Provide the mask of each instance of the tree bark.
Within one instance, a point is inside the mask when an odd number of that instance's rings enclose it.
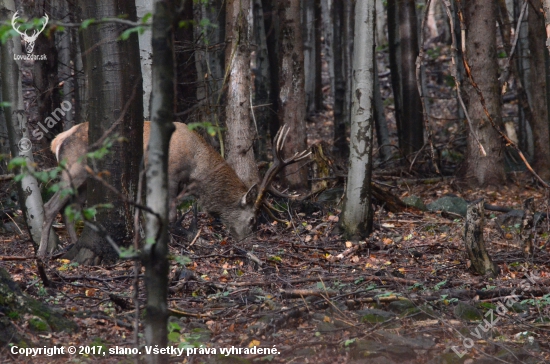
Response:
[[[267,160],[268,149],[267,145],[270,125],[276,116],[272,111],[272,107],[270,103],[273,95],[270,94],[272,88],[270,75],[271,67],[269,60],[266,36],[264,14],[261,0],[254,0],[253,9],[254,33],[254,42],[257,46],[254,62],[254,86],[255,94],[251,111],[257,127],[257,143],[256,154],[260,160]]]
[[[350,86],[349,85],[350,77],[348,77],[349,73],[350,64],[348,56],[350,54],[347,46],[349,38],[351,32],[347,29],[350,25],[348,8],[351,7],[350,0],[344,0],[340,1],[334,1],[333,5],[334,21],[333,43],[334,45],[334,82],[335,86],[334,95],[334,153],[343,159],[347,159],[349,155],[349,147],[347,137],[346,124],[349,123],[349,98],[348,100]]]
[[[271,136],[274,137],[279,129],[279,122],[277,118],[279,106],[278,107],[279,87],[279,74],[278,45],[279,24],[277,10],[273,5],[271,0],[261,0],[263,12],[264,27],[266,34],[267,51],[269,60],[270,76],[270,104],[271,115],[269,127]]]
[[[19,203],[25,217],[30,236],[34,244],[35,251],[37,250],[41,235],[41,230],[44,217],[43,203],[39,186],[35,177],[30,172],[34,171],[34,162],[28,126],[23,97],[21,74],[19,60],[14,60],[14,55],[22,55],[21,38],[18,36],[7,39],[5,43],[1,44],[0,60],[1,58],[2,91],[3,101],[10,104],[3,107],[11,153],[12,157],[21,157],[25,159],[28,170],[23,178],[17,185]],[[13,0],[1,0],[0,5],[0,18],[6,22],[16,11]],[[51,253],[57,246],[57,240],[53,231],[49,235],[47,251]]]
[[[226,147],[227,161],[247,187],[250,187],[259,181],[258,170],[255,161],[253,145],[254,139],[251,122],[251,87],[250,72],[251,0],[228,0],[226,4],[226,33],[227,37],[226,56],[226,62],[228,73],[228,91],[226,101]]]
[[[528,7],[528,21],[530,65],[530,79],[528,92],[532,111],[531,129],[537,132],[533,133],[534,141],[534,160],[533,167],[540,177],[547,181],[550,181],[550,136],[547,104],[546,95],[547,87],[545,75],[546,71],[544,41],[545,34],[543,17],[531,3]]]
[[[155,0],[154,7],[152,39],[153,62],[152,67],[151,129],[148,150],[148,162],[146,167],[147,189],[147,206],[157,214],[146,213],[146,240],[143,257],[146,274],[145,281],[147,289],[147,296],[145,338],[148,346],[167,347],[167,297],[169,264],[168,259],[168,215],[169,211],[168,190],[168,154],[170,138],[175,128],[173,124],[174,98],[173,31],[175,9],[174,2],[169,0]],[[150,354],[147,358],[148,363],[168,363],[169,356]]]
[[[315,33],[315,29],[314,25],[315,21],[315,0],[300,0],[301,4],[301,13],[302,17],[301,24],[301,31],[303,43],[304,71],[304,75],[305,79],[304,83],[306,108],[306,115],[312,115],[315,111],[315,96],[316,67]]]
[[[466,39],[466,55],[473,79],[477,84],[484,98],[487,109],[498,128],[502,128],[502,118],[498,78],[496,31],[496,8],[495,3],[481,0],[469,0],[464,2],[464,16],[467,30]],[[474,132],[487,153],[485,157],[480,154],[478,144],[472,135],[468,133],[468,140],[465,179],[472,187],[501,186],[505,183],[504,162],[504,147],[498,133],[492,126],[485,113],[480,97],[469,80],[465,78],[464,85],[465,97]]]
[[[399,146],[405,157],[421,149],[424,143],[423,138],[423,124],[422,107],[416,81],[416,67],[415,63],[419,52],[418,46],[417,19],[414,0],[390,0],[388,4],[388,27],[390,51],[390,65],[395,106],[395,115],[397,123]]]
[[[116,120],[122,121],[114,128],[114,133],[124,136],[126,141],[122,143],[114,143],[109,154],[95,161],[96,171],[109,171],[102,174],[104,180],[131,200],[135,199],[137,190],[137,181],[143,150],[143,106],[141,72],[140,68],[138,38],[135,32],[125,41],[118,40],[120,33],[127,28],[118,24],[107,23],[105,24],[92,24],[83,31],[83,44],[84,65],[89,81],[89,98],[88,111],[89,121],[88,138],[90,146],[103,136]],[[133,237],[133,209],[127,202],[112,208],[98,208],[94,223],[87,224],[77,243],[67,254],[67,259],[73,259],[82,264],[97,264],[115,261],[119,257],[106,238],[107,233],[118,245],[129,246]],[[124,16],[133,21],[137,20],[136,9],[133,3],[120,0],[100,0],[92,3],[82,0],[79,4],[82,11],[83,19]],[[93,206],[107,202],[114,203],[119,200],[118,195],[96,180],[89,178],[87,182],[87,193],[88,205]]]
[[[151,36],[152,30],[148,27],[146,27],[143,33],[139,35],[139,42],[140,58],[141,72],[143,80],[143,106],[144,114],[143,116],[145,120],[149,120],[150,110],[151,84],[152,49]],[[152,13],[153,9],[153,0],[135,0],[137,16],[140,20],[148,13]]]
[[[355,6],[355,31],[352,88],[353,101],[352,106],[350,161],[345,199],[341,219],[341,225],[347,238],[355,240],[364,238],[370,234],[372,227],[371,184],[373,133],[373,94],[374,90],[375,8],[374,2],[368,2],[358,1]]]
[[[322,67],[323,55],[322,49],[323,27],[323,21],[321,0],[315,0],[314,7],[314,27],[315,33],[314,37],[315,41],[315,51],[314,55],[315,61],[315,71],[314,76],[315,76],[314,99],[314,112],[323,110],[323,104],[324,98],[323,93],[322,74],[323,72]]]
[[[297,152],[305,150],[307,146],[307,140],[305,123],[306,111],[304,81],[304,59],[300,17],[300,0],[280,0],[278,4],[278,10],[280,26],[279,41],[279,62],[280,82],[279,105],[279,121],[281,125],[288,125],[290,129],[283,153],[288,157]],[[307,170],[298,163],[289,166],[284,169],[286,183],[293,189],[307,189]]]

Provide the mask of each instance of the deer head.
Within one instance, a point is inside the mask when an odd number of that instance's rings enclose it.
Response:
[[[32,53],[34,48],[35,42],[39,35],[45,28],[49,20],[49,18],[47,14],[43,17],[44,21],[41,30],[33,30],[32,36],[27,35],[26,31],[22,33],[19,29],[19,26],[16,25],[16,21],[19,17],[18,16],[18,11],[16,11],[12,18],[11,24],[14,30],[21,35],[26,44],[26,51],[28,54]]]

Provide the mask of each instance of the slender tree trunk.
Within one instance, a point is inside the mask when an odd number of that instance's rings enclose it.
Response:
[[[62,98],[61,102],[70,102],[72,106],[76,102],[73,100],[74,94],[74,89],[72,72],[75,68],[71,66],[71,33],[70,29],[67,29],[63,32],[56,32],[55,35],[58,46],[58,56],[59,60],[58,71],[58,79],[62,84]],[[67,14],[69,13],[69,8],[66,0],[55,0],[54,4],[56,5],[57,13],[61,15],[55,18],[61,21],[70,22],[71,20]],[[71,111],[66,113],[64,117],[63,129],[66,130],[74,126],[74,119],[73,114],[74,106]]]
[[[256,135],[258,139],[257,145],[256,154],[260,160],[267,160],[267,147],[269,127],[276,115],[272,111],[270,103],[271,97],[270,93],[272,89],[271,84],[269,59],[267,46],[264,16],[261,0],[255,0],[253,6],[254,16],[253,14],[254,26],[254,43],[258,45],[255,53],[254,82],[254,86],[255,94],[253,100],[252,111],[257,129]]]
[[[83,44],[84,64],[89,82],[89,96],[88,113],[89,119],[88,140],[91,145],[101,138],[117,119],[121,121],[114,129],[114,133],[125,136],[126,142],[114,143],[109,154],[95,162],[98,171],[108,171],[110,174],[103,174],[103,179],[129,199],[135,199],[137,190],[137,179],[143,151],[143,109],[142,86],[137,33],[133,33],[127,40],[121,42],[118,38],[125,27],[119,24],[105,23],[107,24],[93,24],[83,31]],[[88,205],[92,206],[109,202],[115,204],[115,208],[102,208],[98,209],[93,223],[86,225],[82,234],[76,244],[67,254],[67,259],[73,259],[82,264],[95,264],[114,261],[119,257],[106,238],[106,233],[119,245],[128,246],[133,238],[133,208],[127,203],[120,204],[118,195],[96,180],[89,178],[87,182],[87,195]],[[137,20],[136,9],[134,3],[121,0],[100,0],[92,3],[82,0],[79,4],[82,10],[83,19],[124,16],[133,21]]]
[[[305,122],[306,111],[304,81],[304,59],[300,17],[300,0],[280,0],[278,4],[278,10],[280,26],[279,41],[279,69],[280,75],[279,112],[279,121],[281,125],[288,125],[290,130],[284,148],[284,152],[287,157],[305,149],[307,145],[307,140]],[[290,187],[296,189],[307,189],[307,170],[298,163],[285,167],[285,180]]]
[[[278,40],[279,28],[279,24],[277,10],[273,5],[271,0],[261,0],[264,18],[264,26],[266,34],[267,51],[269,60],[270,76],[270,109],[272,113],[269,126],[271,136],[274,137],[279,127],[279,122],[277,118],[278,112],[279,80]]]
[[[371,187],[373,118],[374,67],[375,7],[374,1],[368,2],[358,1],[355,7],[355,31],[352,90],[353,100],[352,106],[350,166],[343,211],[340,221],[347,237],[356,240],[368,236],[372,228]]]
[[[321,0],[315,0],[314,7],[314,23],[315,33],[314,37],[315,41],[315,80],[314,99],[315,111],[319,111],[323,110],[323,99],[324,101],[323,90],[322,76],[323,70],[322,71],[323,51],[322,46],[323,30],[323,20],[322,11]]]
[[[548,114],[546,95],[547,90],[546,77],[543,77],[546,73],[544,39],[545,35],[544,20],[542,15],[531,4],[528,8],[529,43],[530,65],[530,79],[528,92],[532,111],[531,129],[537,132],[533,133],[534,141],[534,162],[533,167],[540,177],[546,180],[550,180],[550,138]]]
[[[14,60],[14,55],[22,55],[21,38],[17,36],[12,38],[8,38],[5,43],[1,44],[1,50],[0,57],[1,61],[2,89],[3,102],[10,104],[3,107],[10,147],[12,157],[21,157],[25,159],[29,171],[34,171],[34,164],[32,148],[23,98],[20,61]],[[35,177],[29,173],[25,173],[24,179],[17,183],[19,203],[25,217],[30,236],[34,244],[35,251],[37,250],[41,235],[41,230],[44,216],[43,203],[39,186]],[[16,11],[13,0],[1,0],[0,5],[0,18],[6,22]],[[57,246],[57,240],[52,230],[49,238],[47,252],[51,253]]]
[[[498,78],[498,74],[496,34],[496,3],[482,0],[469,0],[464,2],[464,16],[467,29],[466,40],[467,51],[466,55],[473,78],[483,95],[488,112],[492,117],[497,127],[502,128],[502,118]],[[498,133],[493,127],[487,117],[478,94],[471,84],[470,80],[465,79],[464,84],[464,89],[473,131],[484,148],[487,154],[484,158],[480,153],[478,143],[469,132],[468,141],[465,178],[472,187],[501,186],[505,183],[504,162],[504,147]]]
[[[334,103],[334,91],[335,87],[334,82],[334,46],[333,41],[334,37],[333,33],[334,29],[334,18],[332,10],[334,1],[332,0],[321,0],[322,12],[322,24],[324,43],[323,51],[325,56],[324,57],[327,65],[329,85],[329,104]]]
[[[423,145],[423,126],[422,107],[416,81],[416,60],[418,53],[417,19],[414,0],[389,0],[388,5],[388,27],[390,51],[390,67],[392,75],[392,82],[395,104],[395,115],[397,123],[399,146],[405,157],[421,149]]]
[[[155,0],[154,7],[152,39],[153,62],[152,69],[151,129],[148,150],[148,162],[146,167],[147,189],[147,206],[158,215],[146,214],[146,243],[143,256],[146,273],[145,281],[147,289],[147,296],[145,338],[147,345],[161,347],[167,347],[167,322],[168,318],[167,303],[168,273],[169,269],[168,256],[168,215],[169,211],[168,190],[168,154],[170,138],[175,128],[173,124],[174,98],[173,31],[175,9],[174,2],[169,0]],[[167,363],[169,358],[164,355],[149,354],[147,358],[148,363]]]
[[[189,86],[197,83],[197,68],[195,64],[195,46],[194,29],[191,25],[194,15],[194,9],[195,5],[193,1],[185,1],[180,16],[176,21],[183,22],[187,25],[175,28],[175,43],[178,50],[175,55],[176,59],[177,81],[176,87],[177,101],[177,108],[176,112],[182,121],[192,120],[193,114],[190,110],[196,105],[197,97],[196,87]]]
[[[347,62],[346,51],[347,37],[349,33],[346,29],[348,23],[345,19],[346,15],[346,3],[349,7],[349,0],[344,0],[340,1],[334,1],[333,5],[334,21],[334,36],[333,40],[334,48],[334,145],[334,153],[343,159],[347,159],[349,152],[346,129],[348,103],[346,102],[347,98],[349,81],[347,67],[349,63]]]
[[[33,53],[38,55],[45,54],[47,59],[34,63],[33,68],[33,81],[37,96],[38,113],[43,119],[51,115],[55,109],[59,108],[62,100],[62,89],[58,77],[58,67],[59,63],[58,54],[55,42],[55,37],[53,33],[48,36],[43,31],[42,35],[37,38]],[[42,0],[35,2],[34,17],[43,17],[45,12],[50,16],[57,18],[58,12],[53,6],[51,1]],[[55,125],[49,128],[45,138],[51,140],[57,134],[63,130],[63,123],[56,121]]]
[[[228,40],[226,50],[226,63],[229,74],[228,81],[228,90],[226,102],[226,146],[227,160],[242,181],[249,187],[257,183],[259,179],[258,171],[255,161],[253,145],[254,140],[251,123],[251,103],[250,59],[251,13],[251,0],[228,0],[226,4],[226,32]]]
[[[70,52],[70,56],[72,60],[74,69],[73,75],[74,97],[75,107],[74,124],[77,124],[88,121],[87,112],[88,97],[87,84],[87,76],[84,70],[82,59],[82,38],[81,40],[82,32],[77,28],[70,28],[71,37]],[[79,12],[78,7],[75,1],[68,1],[69,15],[71,22],[75,22],[80,21],[80,17],[77,15]],[[63,129],[68,130],[68,125],[65,125]]]
[[[376,0],[376,43],[378,46],[382,46],[388,43],[388,40],[386,34],[386,28],[387,24],[386,19],[386,13],[383,0]]]
[[[301,12],[302,17],[301,24],[301,30],[303,42],[304,66],[304,75],[305,79],[304,84],[305,91],[306,109],[307,115],[312,115],[315,111],[315,100],[316,62],[315,58],[316,54],[315,47],[315,9],[315,0],[300,0],[302,5]]]
[[[380,158],[382,161],[386,161],[390,159],[392,155],[392,151],[390,143],[389,132],[382,99],[380,85],[378,77],[378,69],[376,59],[374,62],[374,117],[376,128],[376,134],[379,148]]]
[[[149,120],[151,89],[151,79],[152,51],[151,34],[152,32],[150,28],[145,28],[145,31],[139,35],[140,62],[141,66],[141,72],[143,80],[143,101],[144,119]],[[153,0],[136,0],[135,2],[138,19],[142,19],[147,13],[152,13],[153,9]]]

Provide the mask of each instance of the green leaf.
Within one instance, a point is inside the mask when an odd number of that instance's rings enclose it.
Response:
[[[120,39],[122,40],[126,40],[130,37],[132,33],[136,33],[136,32],[142,35],[145,30],[146,29],[142,26],[138,26],[136,27],[130,28],[126,30],[121,34]]]
[[[87,29],[89,26],[90,25],[94,23],[95,21],[95,19],[91,18],[92,19],[87,19],[83,21],[80,27],[82,29]]]
[[[145,14],[142,19],[141,21],[143,24],[147,23],[148,20],[152,17],[152,13],[150,11],[149,13]]]
[[[26,158],[22,157],[16,157],[12,159],[11,159],[8,165],[8,170],[10,171],[14,169],[14,168],[26,166],[27,165],[27,161]]]
[[[88,220],[92,220],[97,213],[97,210],[93,207],[89,208],[86,208],[82,210],[82,213],[84,217],[84,219]]]
[[[347,347],[356,341],[355,337],[354,339],[349,339],[344,342],[344,346]]]
[[[180,341],[180,333],[178,332],[170,332],[167,337],[170,342],[174,342],[175,343]]]

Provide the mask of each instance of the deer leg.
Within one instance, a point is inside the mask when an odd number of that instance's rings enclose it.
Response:
[[[44,206],[44,217],[39,248],[36,256],[45,257],[48,244],[48,240],[50,231],[56,216],[70,200],[72,196],[70,195],[61,196],[63,188],[60,188]],[[77,191],[84,183],[86,179],[86,174],[80,173],[72,180],[72,184]],[[74,235],[76,236],[76,231]],[[69,233],[71,235],[70,230]]]

